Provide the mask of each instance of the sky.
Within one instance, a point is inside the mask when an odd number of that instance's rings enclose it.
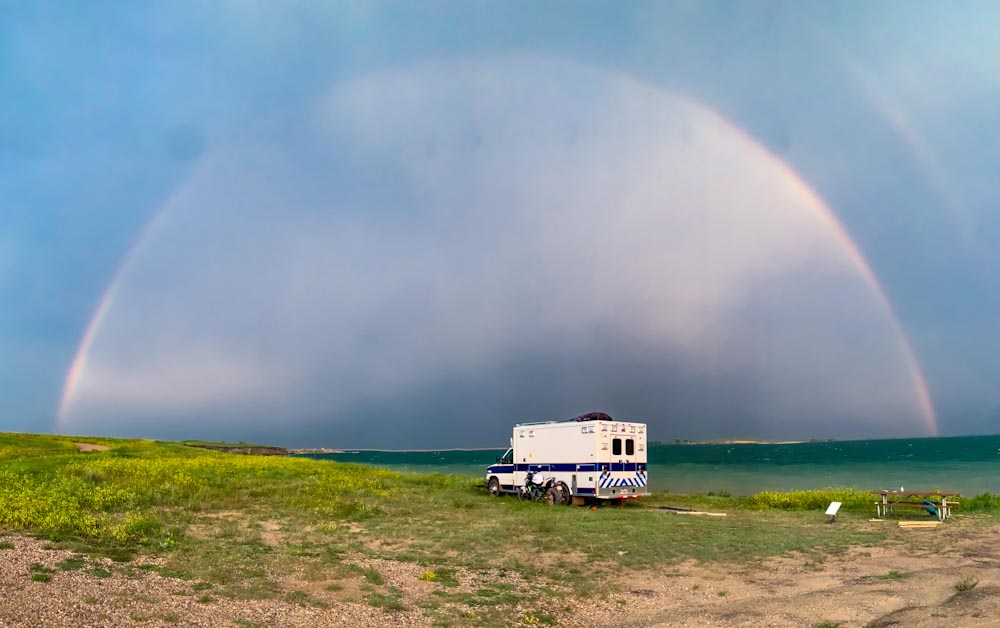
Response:
[[[1000,13],[994,2],[727,2],[543,3],[529,2],[240,2],[197,3],[3,3],[0,15],[0,430],[179,439],[208,438],[303,446],[412,448],[502,446],[516,422],[564,419],[592,410],[649,423],[653,440],[731,438],[780,439],[910,437],[1000,432],[1000,347],[995,334],[1000,317],[1000,193],[995,174],[1000,152],[1000,44],[993,35]]]

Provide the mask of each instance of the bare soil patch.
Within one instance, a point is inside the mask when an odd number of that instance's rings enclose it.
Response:
[[[84,443],[75,443],[78,450],[82,452],[91,452],[106,451],[110,449],[108,446],[98,444]]]
[[[600,602],[588,613],[591,626],[809,626],[826,625],[879,627],[894,625],[919,626],[983,626],[985,618],[1000,617],[1000,526],[968,518],[933,530],[901,531],[897,537],[878,547],[857,547],[830,554],[794,554],[752,565],[738,566],[688,562],[655,574],[630,574],[620,580],[621,591]],[[977,583],[970,590],[959,591],[957,585],[964,580]],[[891,521],[877,525],[894,526]]]

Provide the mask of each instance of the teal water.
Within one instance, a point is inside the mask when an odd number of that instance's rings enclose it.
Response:
[[[649,477],[654,491],[687,492],[727,491],[732,494],[748,494],[764,490],[789,490],[834,487],[851,487],[862,489],[948,490],[970,495],[986,492],[1000,493],[1000,435],[988,436],[824,442],[788,444],[651,444],[649,448]],[[480,476],[504,449],[416,452],[362,451],[331,454],[307,455],[312,458],[369,464],[399,470]]]

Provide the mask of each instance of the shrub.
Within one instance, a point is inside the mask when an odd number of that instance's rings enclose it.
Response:
[[[987,492],[968,499],[956,498],[960,503],[959,508],[966,512],[995,512],[1000,511],[1000,495],[993,495]]]
[[[843,510],[864,510],[871,507],[873,497],[869,493],[853,489],[841,488],[829,488],[827,489],[794,491],[784,492],[766,491],[740,498],[740,502],[746,507],[756,509],[805,510],[823,510],[833,501],[841,501]]]
[[[977,586],[979,582],[978,580],[971,576],[966,576],[955,584],[955,589],[959,592],[963,592],[971,590]]]

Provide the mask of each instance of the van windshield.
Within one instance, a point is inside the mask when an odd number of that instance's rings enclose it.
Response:
[[[503,455],[500,459],[499,462],[503,464],[509,464],[513,462],[513,457],[512,448],[509,448]]]

